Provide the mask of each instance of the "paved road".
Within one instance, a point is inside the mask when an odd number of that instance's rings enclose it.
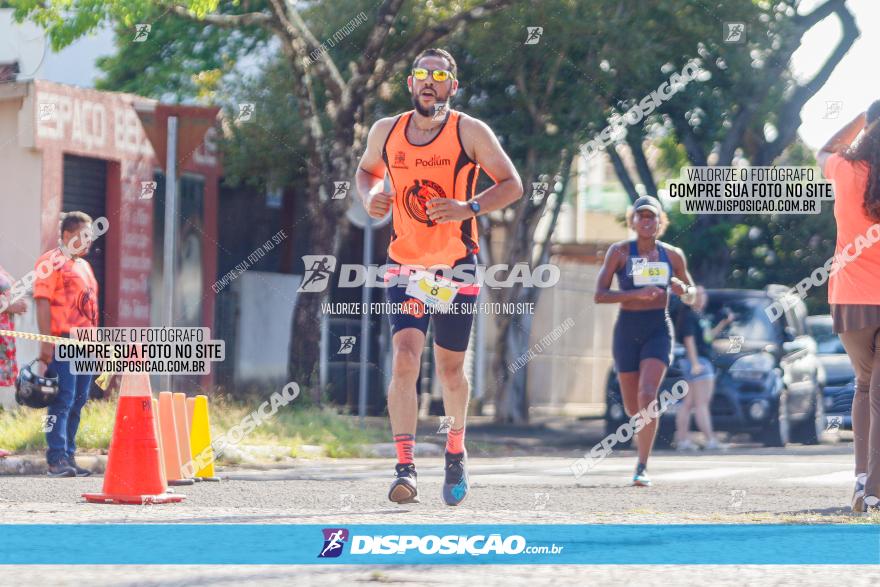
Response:
[[[590,523],[605,522],[645,523],[683,521],[786,521],[798,519],[834,522],[853,521],[847,509],[852,477],[850,445],[798,447],[783,452],[760,448],[686,457],[672,452],[658,452],[651,462],[652,488],[628,487],[634,461],[631,450],[608,458],[590,473],[576,480],[568,468],[577,456],[481,458],[470,459],[472,493],[460,508],[448,508],[440,501],[442,458],[417,459],[422,503],[399,507],[387,501],[386,494],[391,477],[390,459],[302,460],[294,468],[258,470],[223,470],[224,483],[204,483],[179,489],[188,497],[183,504],[146,507],[111,507],[84,503],[79,494],[101,490],[101,478],[53,479],[42,477],[0,477],[0,508],[4,521],[13,523],[145,520],[203,522],[323,523],[332,520],[368,523],[401,523],[475,521],[515,523],[568,522]]]
[[[519,565],[469,566],[400,567],[234,566],[133,566],[70,567],[62,568],[49,566],[21,567],[0,567],[0,585],[25,585],[38,584],[98,587],[109,586],[118,587],[186,586],[237,587],[247,586],[346,587],[353,585],[377,585],[446,587],[463,583],[477,586],[532,587],[550,585],[557,587],[580,587],[598,585],[613,587],[632,585],[651,587],[695,587],[792,586],[813,585],[827,587],[837,585],[875,587],[880,579],[880,571],[862,566],[810,566],[808,570],[800,566],[704,566],[698,567],[666,566],[523,566]]]
[[[419,459],[421,504],[398,506],[386,501],[390,461],[377,459],[303,461],[294,468],[258,471],[229,469],[223,472],[224,482],[185,487],[186,503],[145,507],[102,506],[84,503],[79,493],[100,490],[101,478],[55,480],[39,477],[0,477],[0,518],[6,523],[151,522],[184,523],[307,523],[340,525],[358,523],[675,523],[880,522],[850,514],[847,507],[851,488],[851,444],[796,448],[784,452],[756,449],[690,456],[659,452],[650,465],[655,486],[647,489],[627,486],[634,462],[631,451],[610,457],[588,475],[576,481],[568,467],[578,454],[550,457],[475,458],[471,459],[472,493],[459,508],[448,508],[440,502],[441,459]],[[58,579],[95,584],[184,584],[189,580],[212,584],[294,584],[325,584],[329,582],[374,581],[419,584],[446,583],[452,571],[449,567],[419,568],[417,576],[411,569],[382,567],[342,570],[338,568],[225,567],[151,568],[147,571],[80,567]],[[732,567],[687,569],[679,567],[592,567],[588,573],[597,580],[636,580],[645,584],[754,584],[826,583],[847,576],[846,583],[867,584],[870,573],[876,585],[880,574],[862,569],[855,575],[841,575],[841,567],[813,567],[807,576],[793,568]],[[579,567],[499,567],[467,569],[468,576],[487,584],[519,585],[534,580],[537,572],[559,584],[580,584],[586,569]],[[28,569],[6,568],[0,575],[0,585],[15,576],[27,577]]]

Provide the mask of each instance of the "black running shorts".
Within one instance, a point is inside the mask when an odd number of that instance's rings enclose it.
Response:
[[[434,329],[434,343],[438,346],[454,352],[465,352],[468,346],[478,294],[459,292],[454,299],[449,312],[443,313],[438,312],[428,313],[421,301],[406,294],[406,285],[402,284],[387,288],[387,298],[393,310],[389,315],[392,336],[405,328],[415,328],[426,334],[430,322],[433,321]],[[390,265],[395,263],[389,260]],[[465,290],[471,292],[472,288]]]

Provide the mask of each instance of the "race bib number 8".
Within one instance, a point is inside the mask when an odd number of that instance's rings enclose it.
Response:
[[[436,279],[432,274],[422,270],[417,270],[410,274],[409,280],[407,285],[406,294],[420,300],[427,306],[431,306],[437,308],[443,308],[451,304],[458,292],[459,288],[455,283],[444,279]]]
[[[644,262],[636,263],[636,259],[633,259],[633,284],[636,286],[647,286],[651,285],[658,286],[664,286],[668,285],[670,276],[669,273],[669,265],[664,262]]]

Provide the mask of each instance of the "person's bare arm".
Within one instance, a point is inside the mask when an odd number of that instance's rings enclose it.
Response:
[[[8,294],[4,294],[4,296],[0,296],[0,311],[8,313],[11,315],[26,313],[28,307],[27,302],[23,299],[19,299],[14,302],[8,304]]]
[[[856,117],[840,130],[822,147],[817,155],[817,161],[820,168],[824,171],[826,162],[831,155],[848,149],[864,127],[866,122],[866,113],[863,112]]]
[[[492,211],[502,209],[519,199],[523,193],[522,182],[512,162],[489,127],[484,123],[471,117],[463,116],[460,123],[461,141],[466,152],[496,183],[473,198],[480,206],[480,214],[485,214]],[[467,202],[463,202],[449,198],[434,198],[428,202],[427,211],[432,220],[436,222],[458,222],[470,218],[474,215]]]
[[[713,340],[718,337],[721,332],[730,324],[734,321],[732,315],[728,315],[712,328],[710,332],[711,337]]]
[[[40,334],[51,335],[51,319],[50,300],[43,298],[35,298],[36,310],[37,324]],[[54,356],[54,344],[45,342],[40,344],[39,358],[48,365],[52,360]]]
[[[7,306],[5,311],[11,314],[24,314],[27,310],[27,302],[23,300],[16,300]]]
[[[384,145],[394,123],[394,118],[385,118],[376,122],[369,132],[365,151],[361,158],[356,174],[356,186],[359,194],[369,215],[374,218],[382,218],[387,214],[392,204],[394,196],[393,192],[384,192],[384,185],[386,168],[382,153]]]
[[[673,276],[670,282],[673,293],[680,296],[683,302],[688,305],[692,305],[695,301],[695,296],[696,290],[693,279],[688,270],[685,256],[682,250],[675,247],[668,248],[670,262],[673,270]]]
[[[610,290],[614,274],[624,265],[626,257],[626,251],[614,243],[608,250],[603,264],[598,275],[596,289],[594,296],[594,303],[617,303],[638,300],[651,300],[662,292],[659,288],[652,286],[626,291]]]

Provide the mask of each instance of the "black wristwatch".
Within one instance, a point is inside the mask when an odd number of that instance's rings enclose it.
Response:
[[[474,214],[475,218],[479,213],[481,208],[480,209],[480,205],[476,200],[472,200],[468,202],[468,205],[471,210]]]

